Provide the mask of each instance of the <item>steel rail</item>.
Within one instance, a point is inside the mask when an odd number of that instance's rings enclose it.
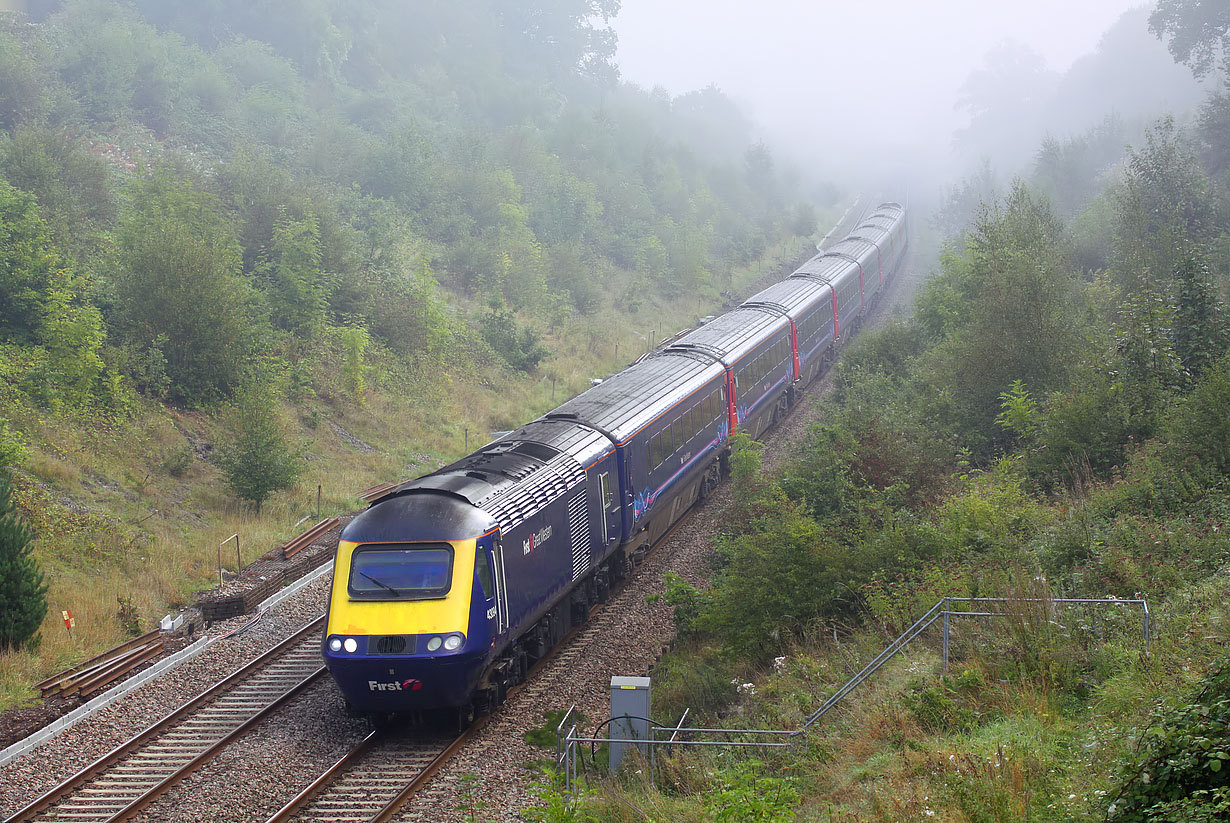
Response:
[[[309,635],[320,628],[324,619],[323,615],[306,624],[292,635],[234,672],[163,718],[155,722],[55,787],[36,799],[7,819],[5,823],[21,823],[32,820],[95,777],[121,762],[143,744],[162,734],[244,681],[301,642]]]
[[[117,813],[107,819],[107,823],[120,823],[128,820],[151,804],[167,791],[214,759],[220,752],[276,711],[280,710],[293,699],[324,676],[327,669],[322,665],[316,670],[255,714],[141,795]]]

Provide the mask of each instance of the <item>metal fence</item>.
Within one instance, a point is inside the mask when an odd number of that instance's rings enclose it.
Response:
[[[1149,652],[1151,620],[1148,604],[1144,599],[1044,598],[978,598],[946,597],[938,602],[812,712],[796,730],[687,728],[683,726],[690,711],[686,709],[677,726],[667,726],[646,718],[630,718],[647,721],[650,730],[647,740],[580,735],[573,705],[557,725],[556,764],[564,774],[566,790],[572,792],[576,783],[585,745],[590,747],[591,761],[598,746],[612,742],[634,744],[649,763],[651,776],[656,765],[657,750],[665,746],[669,751],[676,747],[787,748],[806,741],[807,730],[938,620],[943,621],[942,649],[943,673],[947,673],[949,661],[951,622],[952,617],[1000,617],[1025,616],[1021,610],[1008,607],[1045,606],[1051,616],[1057,607],[1069,605],[1086,605],[1116,607],[1139,607],[1142,612],[1142,635],[1144,654]],[[969,604],[972,608],[954,608],[954,604]],[[1001,610],[991,610],[991,606],[1002,606]]]

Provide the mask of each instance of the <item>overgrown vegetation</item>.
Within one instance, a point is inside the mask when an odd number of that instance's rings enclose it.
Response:
[[[619,82],[609,21],[619,3],[578,0],[542,5],[473,0],[457,3],[325,2],[34,0],[27,16],[0,13],[0,460],[18,464],[12,499],[33,532],[53,611],[71,607],[80,620],[71,639],[46,617],[40,651],[0,657],[0,707],[29,699],[28,684],[166,612],[215,575],[211,547],[238,530],[248,553],[274,546],[317,502],[337,512],[355,509],[357,489],[431,469],[494,432],[522,423],[626,363],[643,344],[632,329],[686,327],[765,267],[795,256],[818,222],[795,174],[752,138],[752,126],[724,94],[713,88],[671,100]]]
[[[751,782],[785,780],[790,796],[780,819],[869,821],[1218,820],[1230,812],[1226,735],[1226,647],[1230,637],[1230,476],[1230,344],[1222,298],[1229,292],[1230,192],[1223,164],[1229,133],[1213,131],[1227,100],[1219,91],[1189,131],[1168,117],[1156,123],[1116,169],[1104,126],[1083,141],[1047,143],[1038,154],[1037,175],[997,190],[982,176],[955,190],[938,224],[949,232],[938,270],[918,298],[914,317],[859,340],[842,356],[836,396],[790,466],[773,478],[759,471],[756,449],[737,443],[733,527],[717,539],[711,587],[666,581],[681,639],[655,671],[655,716],[675,717],[691,706],[690,724],[791,729],[941,598],[1007,597],[984,618],[952,618],[952,667],[944,673],[930,643],[917,643],[808,732],[805,745],[750,761],[737,752],[664,755],[653,784],[630,773],[600,785],[585,807],[601,820],[715,820],[715,801],[735,772]],[[1153,25],[1208,41],[1171,44],[1201,68],[1227,35],[1224,15],[1202,30],[1196,3],[1161,2]],[[1148,655],[1142,645],[1142,613],[1121,602],[1102,607],[1047,605],[1059,597],[1147,598],[1154,622]],[[742,819],[779,819],[745,804]]]

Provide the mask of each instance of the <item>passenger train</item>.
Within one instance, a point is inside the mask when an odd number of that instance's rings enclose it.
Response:
[[[440,470],[393,488],[345,527],[338,545],[323,646],[324,659],[352,711],[376,715],[456,708],[463,718],[495,709],[538,659],[581,623],[687,509],[713,491],[727,469],[730,435],[738,429],[757,437],[783,417],[803,387],[822,373],[901,263],[907,246],[906,212],[898,203],[883,203],[842,240],[810,259],[789,277],[544,415]]]

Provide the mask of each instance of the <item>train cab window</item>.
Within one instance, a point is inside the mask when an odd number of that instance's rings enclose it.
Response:
[[[446,544],[382,544],[357,547],[352,556],[347,589],[352,598],[371,600],[407,600],[440,598],[445,596],[451,588],[453,548]]]
[[[480,546],[477,550],[476,559],[476,574],[484,599],[489,601],[494,595],[494,579],[491,566],[486,549]]]

